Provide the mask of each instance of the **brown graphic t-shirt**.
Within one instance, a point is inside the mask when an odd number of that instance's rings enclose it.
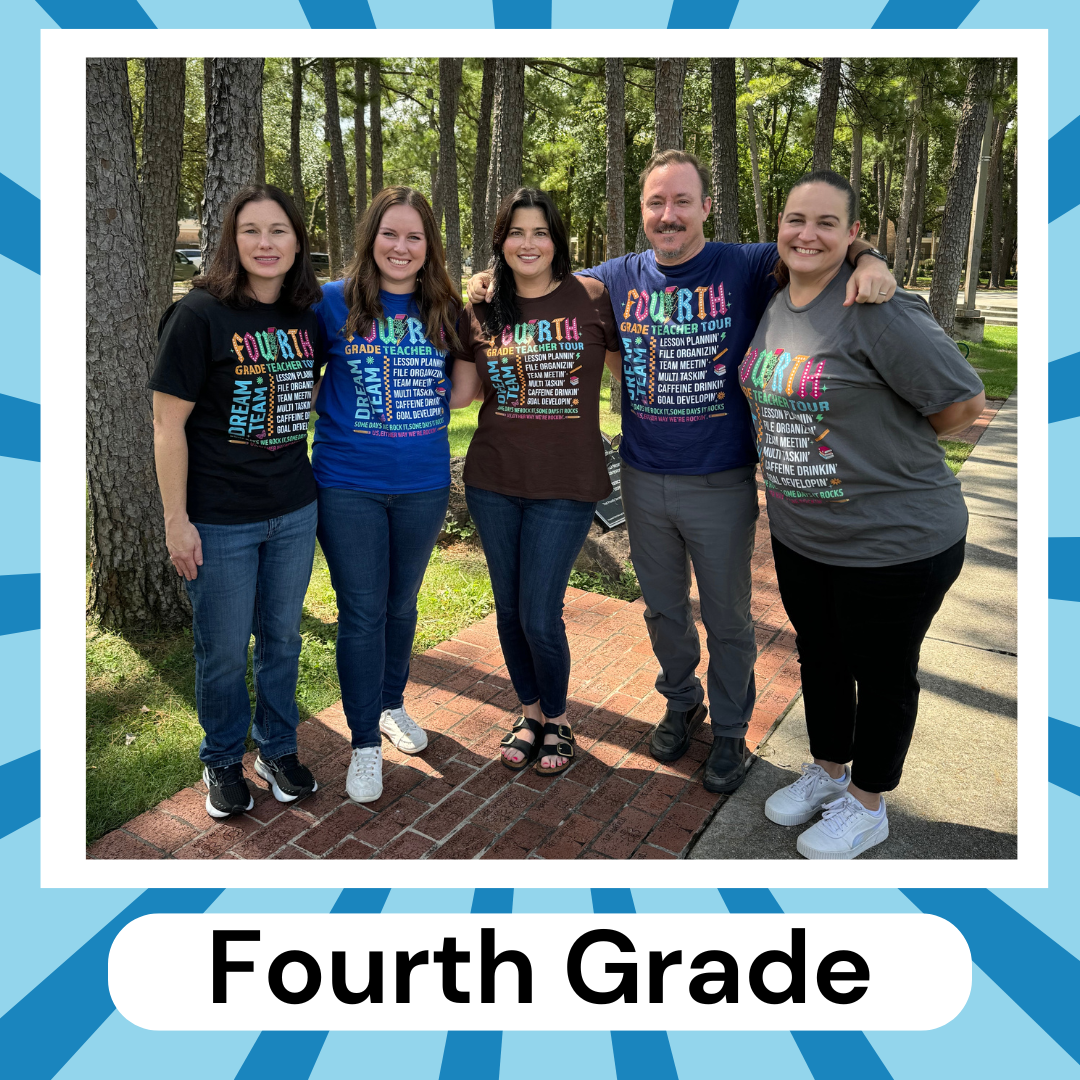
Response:
[[[599,426],[599,394],[606,351],[618,351],[618,338],[609,295],[598,280],[567,276],[551,294],[536,298],[517,297],[523,321],[489,337],[483,328],[491,310],[487,304],[468,305],[462,320],[462,350],[456,358],[475,363],[483,385],[484,399],[464,469],[464,484],[508,495],[537,499],[566,499],[591,502],[605,498],[611,491]]]

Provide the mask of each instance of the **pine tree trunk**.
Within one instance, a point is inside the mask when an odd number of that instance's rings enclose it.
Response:
[[[890,146],[890,156],[886,178],[884,192],[885,224],[883,232],[879,237],[879,242],[878,246],[884,254],[888,255],[888,223],[892,192],[892,186],[894,171],[894,161],[893,148]]]
[[[155,322],[172,301],[173,273],[183,147],[185,84],[185,60],[180,58],[147,58],[145,62],[145,115],[143,132],[141,174],[139,183],[151,319]]]
[[[738,168],[736,126],[736,78],[734,58],[711,58],[712,120],[712,165],[714,232],[717,240],[732,243],[737,242],[739,237],[738,206]]]
[[[915,195],[915,180],[918,161],[919,132],[918,119],[922,104],[922,91],[920,85],[911,117],[903,184],[896,229],[896,245],[894,267],[894,276],[898,286],[903,286],[906,274],[910,219]]]
[[[354,122],[355,192],[355,220],[358,225],[367,207],[367,158],[365,112],[366,95],[365,88],[365,76],[366,66],[361,60],[354,60],[354,93],[355,99]]]
[[[622,57],[608,57],[605,61],[606,123],[606,164],[605,169],[606,233],[604,259],[620,258],[625,253],[625,168],[626,152],[625,85],[624,62]],[[609,400],[609,412],[621,416],[621,383],[612,379]]]
[[[262,143],[262,58],[215,58],[210,61],[211,69],[210,105],[207,114],[207,169],[202,212],[203,267],[208,268],[218,241],[224,208],[242,186],[257,181]]]
[[[929,148],[928,137],[924,136],[920,141],[918,151],[919,158],[916,181],[915,209],[913,214],[910,239],[911,261],[907,284],[911,287],[916,287],[920,262],[922,257],[922,240],[924,229],[926,192],[928,176],[928,156]]]
[[[317,234],[316,225],[320,204],[325,199],[325,189],[318,190],[311,206],[311,210],[307,228],[308,233],[311,238]]]
[[[455,127],[463,62],[461,58],[440,58],[439,63],[439,142],[440,184],[445,217],[446,255],[447,271],[455,288],[460,288],[462,269],[460,226],[460,213],[457,178],[457,155]]]
[[[293,202],[302,220],[306,218],[306,204],[302,172],[301,131],[303,92],[302,63],[300,59],[293,57],[291,61],[292,91],[290,137],[290,157],[292,192]]]
[[[995,61],[989,57],[972,60],[955,141],[950,175],[947,186],[945,206],[930,295],[930,306],[938,322],[947,332],[953,330],[963,262],[971,225],[972,209],[978,166],[984,135]]]
[[[324,124],[326,137],[330,147],[330,159],[333,175],[334,210],[343,266],[352,260],[354,245],[354,233],[351,201],[348,184],[348,175],[341,130],[336,59],[323,57],[321,61],[321,70],[324,89],[326,111]]]
[[[1013,261],[1016,232],[1017,212],[1017,191],[1019,138],[1014,151],[1011,175],[1009,180],[1010,190],[1009,201],[1004,213],[1004,218],[1002,244],[1002,286],[1009,279]]]
[[[371,152],[371,193],[372,199],[383,189],[383,151],[381,109],[381,60],[375,59],[370,62],[369,73],[370,138]]]
[[[151,392],[146,388],[155,348],[149,303],[126,59],[88,59],[86,65],[86,210],[87,214],[86,457],[91,519],[89,611],[108,629],[178,627],[190,622],[190,609],[164,544],[163,514],[154,471]]]
[[[654,152],[666,149],[683,149],[683,100],[687,62],[686,58],[658,58],[656,62],[654,93]]]
[[[497,58],[494,92],[492,150],[486,201],[488,219],[493,225],[498,207],[504,197],[521,185],[522,169],[524,107],[524,60],[519,58]]]
[[[594,212],[590,212],[586,230],[585,259],[584,265],[588,267],[593,265],[594,253],[594,242],[595,216]]]
[[[862,186],[863,132],[863,125],[856,124],[852,126],[852,150],[849,181],[855,193],[856,199],[856,212],[860,219],[862,214],[861,204]]]
[[[991,243],[991,288],[999,288],[1004,278],[1002,271],[1002,245],[1004,209],[1004,140],[1011,118],[1011,109],[995,120],[994,131],[989,169],[989,199],[992,216]]]
[[[839,91],[841,64],[841,58],[825,58],[822,63],[812,162],[812,170],[817,171],[831,168],[832,151],[834,140]]]
[[[884,254],[887,247],[887,214],[885,188],[885,166],[883,160],[877,160],[875,164],[875,176],[877,188],[878,215],[879,219],[878,230],[875,242],[875,247]]]
[[[607,211],[606,227],[607,237],[605,255],[608,259],[622,256],[625,252],[625,97],[624,62],[622,57],[609,57],[605,61],[606,107],[606,155],[605,188]]]
[[[760,174],[760,163],[754,111],[752,102],[748,101],[746,105],[746,113],[748,129],[748,141],[750,149],[752,177],[755,201],[755,209],[758,238],[759,242],[767,242],[767,230]],[[749,71],[744,67],[744,87],[748,90],[750,78]]]
[[[491,131],[496,62],[494,58],[486,58],[483,62],[483,69],[472,190],[471,220],[472,236],[472,270],[474,274],[487,267],[491,259],[491,231],[494,223],[487,214],[487,185],[491,156]]]
[[[340,275],[344,265],[342,241],[338,214],[340,205],[336,190],[336,179],[332,162],[328,159],[325,164],[325,181],[328,254],[330,265],[330,278],[335,281]]]

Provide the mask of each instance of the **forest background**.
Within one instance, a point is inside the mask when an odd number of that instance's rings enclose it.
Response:
[[[943,327],[951,330],[969,237],[980,157],[988,177],[980,260],[990,289],[1016,287],[1018,157],[1015,59],[797,58],[721,58],[420,58],[92,59],[87,62],[87,838],[89,842],[192,781],[198,770],[189,605],[167,558],[153,459],[149,375],[157,320],[183,284],[173,282],[180,223],[194,230],[205,265],[216,244],[223,207],[243,183],[262,179],[292,194],[312,233],[314,249],[330,256],[327,276],[337,276],[352,254],[353,229],[374,193],[389,184],[409,184],[430,195],[446,242],[450,273],[462,279],[490,259],[490,231],[499,199],[522,182],[548,189],[567,222],[576,268],[645,247],[638,206],[637,175],[655,148],[684,147],[711,167],[713,206],[705,236],[728,241],[773,241],[784,194],[810,168],[830,167],[849,177],[859,195],[862,233],[888,253],[898,284],[928,288],[931,307]],[[490,610],[490,587],[480,549],[451,530],[449,544],[435,550],[424,587],[416,649],[422,651]],[[305,608],[299,703],[304,717],[339,697],[334,660],[337,605],[319,554]],[[1006,397],[1016,384],[1016,330],[1000,326],[971,352],[991,397]],[[462,455],[475,421],[475,405],[451,425],[452,452]],[[629,569],[621,581],[593,582],[579,575],[573,584],[631,595],[637,586]],[[618,395],[605,386],[603,428],[618,431]]]

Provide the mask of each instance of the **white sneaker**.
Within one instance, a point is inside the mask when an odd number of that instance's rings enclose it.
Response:
[[[797,849],[807,859],[853,859],[870,848],[884,841],[889,836],[889,827],[883,799],[880,816],[871,813],[849,793],[845,793],[838,800],[825,804],[823,818],[798,836]]]
[[[775,791],[766,802],[764,812],[768,819],[781,825],[790,826],[802,824],[810,820],[825,803],[837,799],[846,792],[850,781],[850,770],[845,765],[843,778],[835,780],[820,766],[815,763],[807,763],[802,766],[802,774],[798,780]]]
[[[426,732],[409,716],[403,707],[382,711],[379,723],[380,730],[396,748],[407,754],[415,754],[421,752],[429,744]]]
[[[346,779],[346,793],[354,802],[361,803],[373,802],[380,798],[383,790],[382,775],[382,747],[367,747],[353,750],[352,756]]]

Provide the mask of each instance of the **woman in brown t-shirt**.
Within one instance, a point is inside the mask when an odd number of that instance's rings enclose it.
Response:
[[[503,764],[517,772],[535,762],[536,772],[550,776],[567,770],[574,755],[572,732],[564,720],[571,660],[561,611],[571,569],[590,527],[596,503],[611,493],[599,427],[599,393],[605,359],[618,371],[617,330],[608,294],[598,281],[573,277],[566,228],[551,198],[537,189],[519,188],[501,203],[494,227],[494,294],[491,302],[467,306],[462,323],[462,349],[455,357],[451,408],[465,407],[483,390],[477,430],[469,447],[464,474],[467,503],[484,547],[495,598],[500,644],[524,713],[503,741]]]

